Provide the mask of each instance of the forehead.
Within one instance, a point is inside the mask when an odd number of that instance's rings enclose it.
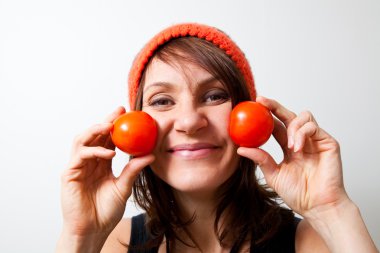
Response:
[[[144,90],[157,83],[170,83],[178,85],[183,84],[189,84],[198,83],[206,79],[214,78],[208,71],[193,63],[175,60],[168,63],[161,60],[154,58],[150,63],[146,70],[144,84]]]

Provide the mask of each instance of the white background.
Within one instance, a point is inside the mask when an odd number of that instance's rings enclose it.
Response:
[[[163,28],[174,23],[192,21],[213,25],[227,32],[245,52],[252,66],[259,94],[274,98],[298,113],[306,109],[311,110],[321,126],[331,133],[341,144],[346,188],[351,197],[359,207],[376,244],[380,246],[380,170],[379,166],[380,50],[380,2],[376,0],[270,1],[157,1],[87,1],[67,0],[63,1],[39,0],[32,1],[0,0],[0,210],[0,252],[52,252],[59,236],[62,221],[60,211],[60,175],[68,160],[73,137],[93,124],[100,121],[117,106],[127,104],[127,76],[133,58],[146,41]],[[115,160],[115,172],[118,173],[128,157],[119,152]],[[272,138],[265,148],[277,158],[281,158],[279,150]],[[131,216],[139,211],[130,203],[124,216]]]

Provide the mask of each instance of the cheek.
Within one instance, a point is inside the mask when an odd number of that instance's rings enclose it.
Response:
[[[165,115],[164,114],[156,115],[158,114],[152,112],[146,111],[146,112],[150,114],[156,122],[157,123],[158,131],[158,136],[156,146],[153,152],[155,154],[162,149],[164,149],[165,145],[163,145],[165,139],[170,131],[172,127],[172,120]]]
[[[223,110],[225,111],[219,111],[212,113],[209,114],[209,123],[212,129],[214,129],[215,134],[217,134],[222,137],[228,139],[228,141],[230,141],[229,132],[228,134],[230,111],[228,110],[229,111]]]

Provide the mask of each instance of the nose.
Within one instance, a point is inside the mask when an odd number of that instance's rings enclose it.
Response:
[[[192,106],[186,105],[188,106],[183,106],[178,112],[174,125],[174,128],[176,131],[184,133],[188,135],[191,135],[196,133],[207,126],[208,125],[208,121],[206,115],[202,112],[201,108],[195,108]]]

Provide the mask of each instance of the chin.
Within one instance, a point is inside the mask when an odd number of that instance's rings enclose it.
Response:
[[[159,177],[169,185],[176,191],[183,193],[193,194],[196,193],[207,193],[216,192],[221,185],[233,174],[234,170],[218,170],[215,166],[211,167],[203,166],[194,166],[190,167],[179,167],[182,169],[175,169],[171,170],[169,169],[166,171],[153,169],[158,177]]]

